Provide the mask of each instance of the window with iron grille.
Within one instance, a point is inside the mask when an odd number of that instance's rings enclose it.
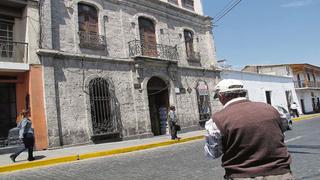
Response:
[[[188,58],[193,56],[194,54],[193,39],[193,32],[189,30],[184,30],[185,48],[186,46],[186,54]]]
[[[167,2],[178,5],[178,0],[170,0]]]
[[[194,0],[182,0],[182,6],[185,8],[192,10],[194,10]]]
[[[108,82],[105,79],[101,78],[97,78],[90,81],[89,86],[90,103],[91,107],[91,114],[93,130],[93,134],[95,135],[99,135],[103,134],[112,133],[116,131],[116,127],[114,123],[113,104],[113,99],[110,93],[109,86]]]
[[[208,87],[205,81],[199,81],[197,85],[197,89],[198,105],[199,111],[200,121],[205,121],[209,119],[210,119],[211,113],[211,111],[210,100]]]
[[[10,20],[6,21],[1,18],[0,19],[0,57],[9,58],[13,56],[13,20],[11,22]]]

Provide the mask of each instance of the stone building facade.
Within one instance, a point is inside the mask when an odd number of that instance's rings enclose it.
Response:
[[[61,146],[122,139],[141,138],[168,133],[166,122],[166,111],[170,105],[175,105],[180,124],[183,130],[191,130],[199,127],[199,121],[207,119],[220,104],[212,99],[213,88],[219,78],[219,72],[214,69],[216,63],[211,22],[211,18],[203,15],[201,0],[63,0],[55,1],[43,0],[40,7],[41,15],[41,34],[43,38],[38,52],[43,68],[46,116],[48,135],[49,147]]]

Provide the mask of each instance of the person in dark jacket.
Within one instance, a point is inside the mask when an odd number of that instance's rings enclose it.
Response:
[[[32,161],[36,159],[33,156],[34,138],[34,131],[32,127],[32,123],[29,117],[30,117],[30,111],[28,110],[22,110],[22,111],[20,114],[22,118],[20,122],[19,122],[17,126],[19,129],[19,137],[23,142],[24,145],[17,151],[13,154],[10,155],[11,160],[14,162],[18,155],[20,154],[27,149],[28,149],[28,161]]]
[[[171,134],[171,139],[173,140],[178,139],[179,141],[180,137],[177,136],[177,116],[175,112],[175,106],[170,106],[170,110],[168,114],[168,118]]]
[[[206,128],[209,134],[206,138],[205,150],[208,156],[215,158],[222,156],[222,165],[225,170],[225,179],[230,180],[250,180],[254,179],[275,180],[293,180],[294,178],[291,173],[290,167],[291,161],[291,157],[284,142],[284,136],[281,129],[281,118],[279,112],[269,104],[258,102],[251,102],[246,97],[247,92],[240,81],[231,79],[226,79],[219,82],[216,87],[215,98],[219,98],[219,100],[224,106],[222,110],[213,114],[211,119],[206,124]]]

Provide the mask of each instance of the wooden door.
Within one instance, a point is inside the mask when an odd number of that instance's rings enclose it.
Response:
[[[144,18],[139,18],[139,26],[141,45],[142,55],[156,57],[158,53],[157,52],[157,45],[156,41],[155,28],[154,24],[151,20]]]

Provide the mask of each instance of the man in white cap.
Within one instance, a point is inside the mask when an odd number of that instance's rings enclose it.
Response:
[[[281,128],[281,117],[277,110],[265,103],[248,101],[246,97],[247,92],[240,81],[232,79],[224,79],[217,84],[215,88],[215,93],[214,97],[219,99],[223,106],[222,110],[213,114],[211,119],[206,124],[206,128],[209,134],[206,138],[205,150],[208,156],[215,158],[222,156],[222,166],[225,170],[225,179],[230,180],[280,180],[290,180],[294,179],[290,169],[291,157],[284,142],[284,137]]]

